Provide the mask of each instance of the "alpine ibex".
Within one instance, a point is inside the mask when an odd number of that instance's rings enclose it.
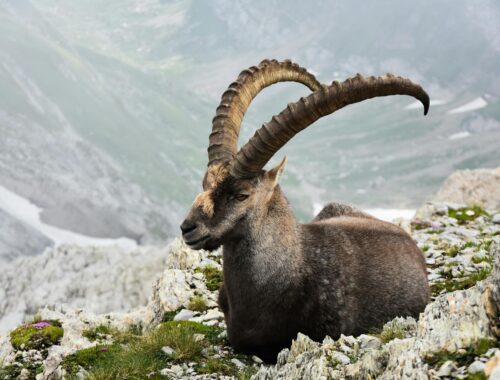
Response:
[[[328,205],[308,224],[298,224],[278,183],[287,159],[268,171],[262,170],[272,156],[296,134],[320,118],[348,105],[375,97],[391,95],[411,95],[423,103],[425,115],[429,106],[429,97],[423,89],[409,80],[391,75],[365,78],[358,74],[342,83],[334,82],[328,86],[320,84],[313,75],[290,61],[281,62],[265,60],[257,66],[244,70],[224,94],[213,121],[208,150],[209,162],[203,182],[203,192],[197,196],[188,215],[181,226],[184,240],[191,248],[213,250],[223,245],[223,268],[224,282],[220,289],[219,304],[225,315],[229,342],[239,351],[258,355],[268,362],[276,361],[276,354],[301,332],[316,340],[321,340],[327,335],[335,338],[342,334],[359,334],[378,327],[397,316],[418,316],[430,299],[424,256],[409,235],[395,225],[379,220],[352,207],[334,203]],[[237,141],[242,119],[252,99],[265,87],[281,81],[296,81],[309,87],[313,92],[285,109],[261,127],[238,152]]]

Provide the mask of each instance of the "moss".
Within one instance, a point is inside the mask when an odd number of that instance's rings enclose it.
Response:
[[[431,285],[431,291],[433,296],[436,296],[440,294],[444,291],[449,292],[460,290],[467,289],[473,286],[478,282],[486,279],[491,272],[492,268],[484,268],[479,271],[472,274],[466,277],[460,278],[448,278],[442,281],[437,282]]]
[[[203,273],[205,277],[205,281],[207,288],[211,291],[215,291],[219,289],[223,282],[223,272],[218,269],[214,267],[209,265],[204,267],[199,267],[195,269],[195,272]]]
[[[189,302],[188,309],[194,311],[203,312],[207,310],[208,309],[207,300],[202,296],[192,296]]]
[[[479,340],[461,352],[452,352],[444,351],[429,353],[424,356],[424,360],[430,365],[438,367],[447,361],[451,360],[458,363],[459,366],[467,366],[474,362],[477,357],[485,354],[490,348],[499,347],[499,342],[493,339],[488,339],[484,338]]]
[[[19,350],[39,349],[51,346],[59,342],[63,336],[64,332],[59,322],[57,321],[40,321],[21,325],[10,333],[10,340],[13,347]]]
[[[466,380],[487,380],[487,377],[483,371],[481,371],[473,374],[469,373],[465,379]]]
[[[429,250],[430,248],[430,246],[429,245],[425,245],[422,247],[422,251],[425,252]]]
[[[464,224],[470,221],[474,220],[480,216],[490,216],[482,207],[476,205],[471,207],[464,207],[456,209],[452,208],[448,208],[448,216],[457,220],[459,224]]]

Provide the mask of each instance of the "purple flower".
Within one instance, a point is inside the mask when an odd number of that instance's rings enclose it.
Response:
[[[31,326],[35,327],[37,329],[41,329],[45,327],[51,326],[50,323],[42,321],[42,322],[33,323]]]
[[[431,223],[431,228],[434,230],[436,230],[440,228],[440,224],[436,223]]]
[[[151,372],[147,374],[147,377],[151,377],[155,376],[156,372],[155,371],[151,371]]]
[[[101,347],[100,351],[101,350],[103,352],[107,352],[108,350],[108,348],[106,347]]]
[[[23,326],[25,329],[29,327],[29,324],[24,322],[23,325]]]

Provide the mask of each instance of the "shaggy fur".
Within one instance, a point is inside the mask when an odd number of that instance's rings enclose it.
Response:
[[[280,165],[252,179],[236,179],[222,169],[216,181],[204,181],[204,202],[195,202],[181,228],[186,243],[195,249],[214,249],[223,245],[224,283],[220,289],[219,304],[225,315],[229,342],[239,351],[259,356],[268,362],[274,362],[279,351],[286,348],[300,331],[317,341],[328,335],[336,339],[340,334],[357,335],[377,328],[397,316],[418,316],[430,299],[424,257],[409,235],[393,224],[381,221],[352,207],[333,203],[326,206],[309,224],[298,224],[277,182],[285,166],[285,159]],[[212,205],[209,211],[204,205],[207,201]]]

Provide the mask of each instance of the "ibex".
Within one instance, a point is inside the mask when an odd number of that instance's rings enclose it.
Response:
[[[342,334],[359,334],[377,328],[397,316],[418,316],[430,299],[424,256],[410,236],[397,226],[377,219],[352,207],[335,203],[329,204],[308,224],[298,224],[278,183],[287,159],[268,171],[262,170],[272,156],[294,136],[320,118],[348,105],[375,97],[393,95],[411,95],[423,103],[425,115],[429,106],[429,97],[421,87],[407,79],[390,75],[365,78],[359,74],[341,83],[335,82],[328,86],[320,84],[313,75],[290,61],[265,60],[257,66],[243,71],[224,93],[214,119],[208,147],[208,168],[203,180],[203,192],[198,195],[181,227],[184,240],[191,248],[213,250],[223,245],[223,271],[224,281],[219,294],[219,305],[224,313],[229,341],[236,350],[257,355],[269,363],[275,361],[277,352],[289,345],[299,331],[318,341],[328,335],[335,338]],[[282,81],[294,81],[307,85],[313,93],[292,104],[261,127],[238,152],[237,141],[242,119],[253,98],[265,87]]]

